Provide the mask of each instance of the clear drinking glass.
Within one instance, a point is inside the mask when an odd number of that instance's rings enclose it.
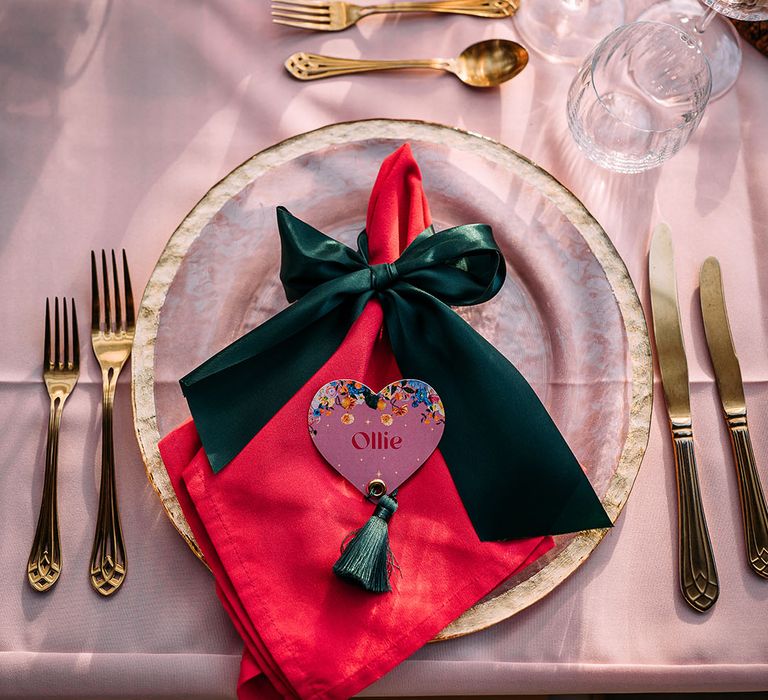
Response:
[[[670,25],[653,22],[635,22],[618,28],[604,39],[587,58],[570,86],[567,103],[568,124],[577,144],[589,158],[599,165],[619,172],[636,173],[658,166],[677,152],[688,140],[699,124],[710,95],[711,77],[708,63],[698,45],[683,31]]]
[[[514,22],[527,47],[532,48],[551,61],[579,64],[598,42],[610,32],[625,22],[625,0],[532,0],[524,2],[514,17]]]
[[[716,99],[726,93],[736,80],[740,70],[742,55],[738,33],[731,22],[717,16],[717,13],[738,20],[759,21],[768,19],[768,0],[663,0],[648,8],[639,18],[640,20],[659,21],[677,26],[690,35],[702,49],[708,60],[712,71],[712,100]]]

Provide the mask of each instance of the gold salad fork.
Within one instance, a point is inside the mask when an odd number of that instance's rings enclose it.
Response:
[[[91,251],[92,293],[92,310],[91,335],[93,350],[101,368],[103,384],[102,417],[102,462],[98,514],[90,565],[90,581],[95,590],[106,597],[112,594],[123,584],[127,570],[126,555],[119,515],[116,489],[113,438],[113,406],[118,377],[122,368],[130,355],[135,331],[133,296],[125,251],[121,252],[125,295],[122,304],[118,274],[118,268],[114,250],[111,254],[112,284],[109,276],[106,253],[102,250],[101,259],[103,294],[99,295],[99,284],[95,252]]]
[[[79,341],[75,303],[71,299],[71,328],[72,346],[70,351],[70,328],[66,299],[62,300],[64,324],[60,323],[59,301],[56,297],[54,307],[54,342],[52,347],[51,334],[50,303],[46,300],[43,378],[50,398],[50,408],[46,451],[44,484],[40,510],[34,539],[27,565],[27,576],[30,584],[35,590],[43,592],[52,588],[60,576],[62,565],[57,505],[57,466],[59,433],[64,403],[75,387],[79,376]]]
[[[503,18],[512,16],[519,8],[519,0],[439,0],[431,2],[400,2],[363,6],[337,0],[276,0],[272,5],[273,22],[279,24],[297,28],[320,31],[338,31],[343,30],[355,24],[361,19],[370,15],[384,13],[427,12],[457,14],[486,18]]]

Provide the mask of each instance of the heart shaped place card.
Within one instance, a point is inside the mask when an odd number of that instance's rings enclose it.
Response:
[[[396,489],[421,467],[436,448],[442,436],[445,423],[444,406],[437,392],[425,382],[414,379],[400,379],[376,393],[360,381],[341,379],[326,383],[316,394],[311,402],[308,416],[309,430],[317,448],[330,465],[367,497],[379,497]]]

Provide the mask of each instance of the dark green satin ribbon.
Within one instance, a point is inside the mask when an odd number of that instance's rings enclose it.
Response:
[[[369,300],[379,298],[389,339],[402,376],[422,379],[437,389],[446,407],[448,419],[439,448],[480,540],[502,540],[612,526],[578,462],[534,392],[512,364],[449,307],[479,304],[492,298],[504,285],[506,265],[488,226],[481,224],[464,225],[436,233],[431,227],[420,234],[394,263],[369,265],[366,232],[359,234],[357,252],[302,222],[281,207],[277,210],[282,249],[281,279],[291,306],[228,346],[180,381],[210,463],[217,472],[226,466],[293,395],[311,379],[337,349]]]

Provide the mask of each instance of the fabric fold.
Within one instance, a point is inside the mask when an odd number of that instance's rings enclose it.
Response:
[[[400,510],[390,525],[390,540],[402,572],[392,577],[393,592],[375,596],[333,576],[332,567],[344,538],[370,516],[372,506],[321,459],[306,429],[307,408],[316,389],[334,378],[353,377],[377,389],[403,376],[384,332],[382,302],[370,298],[331,357],[291,396],[222,472],[214,474],[191,421],[162,440],[160,450],[185,514],[213,572],[220,597],[246,645],[239,697],[347,698],[365,688],[418,649],[455,618],[515,572],[548,551],[553,544],[550,537],[534,537],[507,542],[481,542],[474,530],[439,449],[399,491]],[[370,264],[391,263],[431,222],[418,171],[409,148],[404,146],[385,161],[372,194],[367,223]]]

